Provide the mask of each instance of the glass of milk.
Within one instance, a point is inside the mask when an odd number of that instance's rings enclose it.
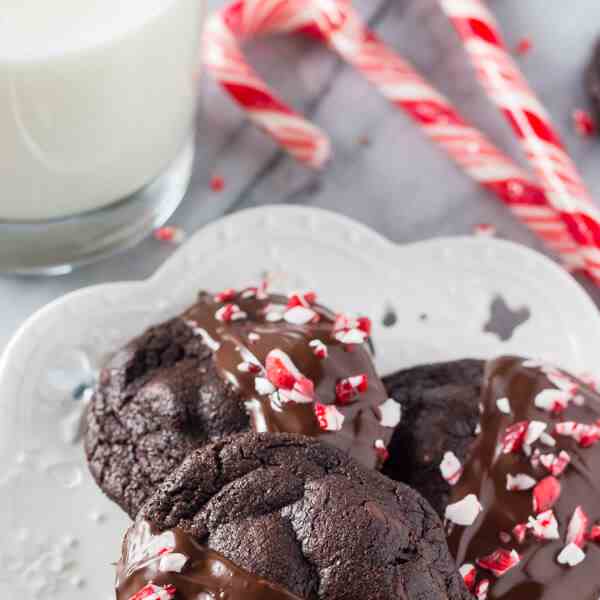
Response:
[[[169,217],[184,195],[190,178],[194,152],[193,131],[198,83],[198,64],[203,0],[2,0],[0,14],[0,272],[60,273],[137,242]]]

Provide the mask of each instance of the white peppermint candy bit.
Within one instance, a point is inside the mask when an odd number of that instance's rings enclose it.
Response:
[[[260,339],[260,335],[255,332],[251,332],[248,334],[248,338],[250,342],[255,342],[259,340]]]
[[[326,345],[322,341],[318,339],[314,339],[309,342],[309,346],[313,351],[314,355],[321,359],[326,359],[328,356],[328,349]]]
[[[545,431],[547,427],[547,423],[539,421],[533,420],[529,422],[524,441],[525,444],[530,446],[540,438],[540,437]]]
[[[171,600],[175,599],[176,589],[173,585],[168,585],[164,587],[157,586],[151,583],[149,583],[141,589],[135,594],[128,599],[131,600]]]
[[[565,471],[566,467],[570,464],[571,460],[570,454],[563,450],[562,449],[557,457],[554,453],[544,454],[539,455],[539,461],[550,473],[556,477],[560,476]]]
[[[536,395],[534,402],[535,406],[541,410],[542,410],[556,414],[563,412],[568,406],[571,399],[571,394],[561,390],[555,389],[546,389]]]
[[[477,423],[475,428],[474,433],[476,435],[480,435],[482,430],[481,423]]]
[[[321,429],[327,431],[339,431],[342,429],[345,418],[334,405],[325,405],[317,402],[314,406],[315,414]]]
[[[222,307],[218,309],[215,313],[215,317],[218,321],[222,322],[226,322],[242,320],[247,317],[247,313],[241,310],[237,304],[227,303]]]
[[[280,311],[276,310],[272,310],[268,312],[267,312],[265,316],[266,321],[269,322],[278,322],[282,321],[284,317],[284,313]]]
[[[283,317],[286,322],[296,325],[305,325],[314,321],[318,318],[318,314],[312,309],[302,306],[296,306],[286,310]]]
[[[558,522],[552,509],[539,514],[535,517],[529,517],[528,521],[527,528],[532,530],[535,537],[541,540],[552,540],[559,539],[560,535],[558,529]]]
[[[504,397],[497,400],[496,403],[498,410],[504,414],[510,415],[511,413],[511,408],[509,399],[505,397]]]
[[[573,543],[571,543],[566,545],[560,553],[557,558],[557,562],[562,565],[567,565],[570,567],[574,567],[581,563],[585,559],[586,555],[584,551],[580,547]]]
[[[507,482],[506,487],[508,491],[523,491],[531,489],[536,485],[537,481],[533,478],[526,474],[520,473],[515,475],[507,474]]]
[[[188,557],[183,554],[179,553],[168,553],[161,556],[159,564],[159,570],[163,572],[170,572],[181,573],[184,567],[188,560]]]
[[[544,432],[540,435],[539,439],[541,443],[547,446],[552,447],[556,446],[556,441],[551,435],[546,432]]]
[[[457,484],[463,472],[463,467],[459,460],[453,452],[449,451],[444,454],[443,460],[440,465],[440,469],[443,479],[452,486]]]
[[[241,372],[246,373],[259,373],[262,371],[262,367],[258,364],[253,362],[247,361],[243,361],[237,365],[237,369]]]
[[[574,544],[582,548],[585,546],[588,528],[589,528],[590,519],[580,505],[574,511],[568,526],[566,540],[567,544]]]
[[[400,404],[392,398],[388,398],[384,403],[379,406],[380,412],[381,413],[380,424],[384,427],[395,428],[400,423],[402,416],[402,410]]]
[[[465,526],[469,526],[473,524],[477,518],[479,514],[483,509],[476,495],[470,494],[456,503],[450,504],[446,507],[445,516],[446,519],[458,525]]]
[[[276,390],[275,386],[265,377],[255,377],[255,388],[256,392],[260,395],[268,395],[272,393]]]
[[[490,581],[487,579],[482,579],[477,585],[475,591],[475,596],[477,600],[487,600],[489,590],[490,586]]]

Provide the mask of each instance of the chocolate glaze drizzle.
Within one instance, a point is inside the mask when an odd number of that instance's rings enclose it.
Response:
[[[160,533],[154,532],[148,522],[140,520],[131,527],[124,538],[121,559],[117,565],[116,600],[129,600],[150,583],[170,592],[163,592],[166,598],[178,600],[300,600],[297,596],[276,585],[245,571],[215,551],[197,544],[193,538],[178,528]]]
[[[585,546],[586,559],[574,567],[558,564],[557,557],[566,544],[565,537],[574,510],[579,506],[586,512],[592,525],[600,521],[600,443],[584,448],[573,439],[553,432],[557,423],[569,421],[594,425],[600,417],[600,397],[584,384],[573,379],[577,388],[576,395],[583,398],[583,402],[571,402],[562,414],[556,415],[536,407],[534,398],[544,390],[557,388],[547,376],[548,370],[514,357],[505,357],[488,363],[482,397],[481,433],[475,441],[460,480],[453,489],[451,502],[457,502],[469,494],[475,494],[484,508],[472,526],[450,525],[449,544],[458,564],[473,563],[500,548],[517,551],[521,557],[521,562],[498,579],[484,569],[478,569],[478,579],[489,578],[491,583],[487,600],[597,600],[600,595],[600,544],[589,540]],[[558,524],[560,539],[541,541],[529,532],[521,545],[514,537],[500,539],[501,531],[510,534],[515,524],[526,523],[534,513],[532,506],[532,491],[507,491],[507,474],[523,473],[539,481],[551,473],[542,465],[533,466],[525,451],[503,454],[497,451],[507,427],[515,423],[532,420],[547,423],[547,430],[557,442],[553,448],[537,440],[530,450],[558,454],[562,449],[569,453],[572,462],[558,478],[562,487],[562,493],[553,508]],[[512,413],[504,414],[498,408],[497,399],[508,398]]]
[[[230,294],[226,301],[219,301],[211,294],[201,293],[196,304],[181,316],[214,352],[214,360],[223,378],[238,390],[249,412],[254,430],[258,432],[288,432],[317,437],[345,451],[370,468],[377,466],[382,457],[375,445],[376,440],[382,440],[386,447],[394,428],[381,426],[381,406],[387,399],[386,391],[375,370],[367,344],[343,344],[333,336],[335,315],[316,303],[310,307],[318,316],[318,321],[305,324],[291,323],[282,318],[289,298],[278,295],[265,295],[259,298],[246,290]],[[324,405],[334,405],[345,418],[340,431],[326,431],[320,428],[313,403],[288,402],[281,406],[274,406],[268,395],[256,393],[255,385],[256,373],[240,371],[240,363],[255,362],[264,366],[268,353],[277,348],[289,356],[299,371],[314,383],[315,400]],[[336,404],[336,384],[339,380],[364,373],[368,379],[368,389],[347,405]],[[224,321],[217,319],[217,311],[228,303],[235,304],[244,314],[243,318]],[[318,358],[309,343],[318,339],[326,346],[328,355],[326,359]]]

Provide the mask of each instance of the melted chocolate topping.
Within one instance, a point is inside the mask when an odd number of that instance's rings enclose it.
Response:
[[[600,521],[600,443],[584,447],[570,437],[558,434],[555,430],[557,423],[572,421],[594,425],[600,417],[600,397],[584,384],[554,369],[516,358],[504,357],[488,364],[482,398],[481,433],[474,444],[460,480],[453,489],[451,503],[457,502],[469,494],[476,494],[483,508],[473,525],[466,527],[450,524],[449,546],[459,566],[489,555],[500,548],[517,551],[521,558],[519,564],[498,578],[483,568],[477,568],[478,581],[487,577],[491,583],[487,600],[597,600],[600,594],[600,544],[589,540],[584,547],[586,558],[574,567],[559,564],[557,558],[565,546],[568,527],[575,509],[580,505],[590,518],[590,526]],[[527,524],[529,516],[535,516],[532,503],[533,490],[507,491],[507,475],[525,474],[539,481],[551,474],[536,458],[537,450],[543,454],[558,454],[562,449],[570,455],[571,462],[557,478],[563,491],[553,508],[558,524],[559,539],[539,540],[529,530],[521,544],[511,533],[516,524]],[[557,441],[554,447],[545,444],[543,435],[528,448],[503,454],[498,450],[505,438],[506,428],[517,423],[534,420],[547,424],[546,431]],[[556,375],[574,384],[567,408],[559,415],[536,407],[535,397],[544,390],[556,390]],[[502,397],[509,400],[511,414],[504,414],[496,403]]]
[[[205,599],[234,600],[300,600],[297,596],[276,585],[245,571],[215,551],[197,544],[193,538],[179,528],[159,533],[154,532],[148,522],[142,520],[135,523],[126,534],[123,543],[122,556],[117,566],[116,595],[117,600],[129,600],[150,584],[162,588],[164,597],[175,600],[201,600]]]
[[[380,406],[388,399],[385,389],[375,370],[367,344],[344,344],[334,336],[335,315],[320,305],[310,303],[310,309],[317,315],[314,321],[302,324],[289,322],[285,315],[288,298],[277,294],[259,297],[248,290],[237,293],[232,291],[223,302],[206,293],[201,293],[197,303],[181,316],[213,351],[216,365],[223,378],[238,390],[249,412],[254,430],[258,432],[288,432],[317,437],[345,451],[369,468],[377,466],[381,459],[381,447],[386,448],[394,428],[382,426]],[[314,402],[274,402],[272,394],[256,392],[256,377],[266,377],[264,369],[267,357],[273,349],[287,354],[299,372],[314,383]],[[336,384],[341,380],[358,375],[367,375],[368,389],[360,393],[347,405],[336,401]],[[340,431],[322,430],[315,412],[316,402],[326,406],[334,405],[344,418]],[[229,320],[218,319],[218,311],[228,304],[236,305],[239,315]],[[326,348],[327,358],[319,358],[315,353],[314,340],[319,340]],[[244,371],[249,362],[258,365],[263,369],[261,373]]]

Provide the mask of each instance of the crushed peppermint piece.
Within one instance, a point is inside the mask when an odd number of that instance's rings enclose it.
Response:
[[[557,562],[562,565],[567,565],[570,567],[574,567],[581,563],[586,557],[585,553],[577,544],[571,543],[565,546],[560,553],[557,558]]]
[[[528,525],[524,523],[520,523],[513,527],[512,534],[517,543],[521,544],[525,541]]]
[[[522,473],[520,473],[515,475],[507,474],[507,478],[506,489],[509,491],[523,491],[531,489],[536,485],[537,481],[529,475]]]
[[[559,414],[565,411],[571,399],[571,394],[562,390],[552,389],[546,389],[537,394],[534,401],[536,407],[542,410],[555,414]]]
[[[452,486],[457,484],[463,472],[463,467],[459,460],[453,452],[447,451],[444,455],[443,459],[440,465],[440,469],[442,476],[447,483]]]
[[[509,550],[500,548],[491,554],[477,560],[477,565],[482,568],[490,572],[497,577],[501,577],[514,567],[519,564],[521,558],[519,554],[516,550]]]
[[[283,314],[284,321],[294,325],[304,325],[316,322],[319,318],[319,314],[310,308],[307,308],[303,306],[296,306],[287,309]]]
[[[322,359],[326,359],[328,356],[328,349],[326,345],[322,341],[318,339],[314,339],[309,342],[309,346],[312,350],[314,355],[318,358]]]
[[[240,372],[247,373],[257,374],[263,371],[261,365],[254,362],[247,361],[243,361],[237,365],[237,368]]]
[[[516,54],[523,56],[530,52],[533,47],[533,42],[529,36],[525,36],[520,39],[516,45],[515,50]]]
[[[456,503],[450,504],[446,507],[445,514],[446,519],[458,525],[465,526],[469,526],[473,524],[477,518],[479,514],[483,509],[476,495],[470,494]]]
[[[487,223],[477,223],[473,228],[473,234],[478,237],[494,237],[496,234],[496,228],[493,224]]]
[[[525,436],[527,432],[529,423],[526,421],[520,421],[506,428],[504,434],[501,444],[502,453],[505,454],[520,452],[525,442]]]
[[[533,420],[529,422],[529,423],[525,437],[524,444],[531,445],[539,439],[545,431],[547,427],[547,423]]]
[[[600,542],[600,523],[596,523],[591,527],[590,532],[587,538],[593,542]]]
[[[261,336],[255,332],[250,332],[248,335],[248,340],[251,342],[255,342],[259,340]]]
[[[366,317],[355,317],[338,313],[336,316],[333,328],[333,335],[335,339],[344,344],[360,344],[364,343],[371,333],[371,321]]]
[[[542,432],[539,438],[540,442],[545,445],[551,447],[555,447],[556,445],[556,439],[546,432]]]
[[[232,288],[228,288],[216,294],[215,294],[214,298],[215,302],[221,303],[228,302],[234,300],[237,295],[236,290]]]
[[[215,192],[219,192],[223,190],[225,186],[225,182],[222,176],[214,175],[211,178],[210,182],[210,186],[211,190]]]
[[[553,507],[560,497],[561,491],[561,483],[553,476],[548,476],[540,481],[535,487],[533,491],[533,509],[536,514],[542,513]]]
[[[402,410],[400,404],[392,398],[388,398],[384,403],[379,406],[380,414],[380,424],[384,427],[395,428],[400,422],[402,418]]]
[[[465,563],[460,567],[459,572],[462,577],[465,584],[469,591],[473,592],[475,588],[476,576],[476,567],[471,563]]]
[[[159,570],[163,572],[170,572],[181,573],[186,564],[189,558],[183,554],[179,553],[175,553],[171,552],[161,556],[159,563]]]
[[[487,600],[489,590],[490,586],[490,581],[487,579],[482,579],[477,585],[475,589],[475,596],[477,600]]]
[[[552,540],[559,539],[560,535],[558,529],[558,522],[552,509],[550,509],[537,515],[536,517],[529,517],[527,528],[532,530],[535,537],[540,540]]]
[[[497,400],[496,403],[498,410],[504,414],[510,415],[511,413],[511,408],[509,399],[505,397],[504,397]]]
[[[267,395],[275,392],[276,388],[267,378],[263,377],[255,377],[255,388],[256,392],[260,395]]]
[[[597,130],[597,126],[595,121],[591,114],[587,111],[582,109],[575,109],[572,114],[572,119],[576,132],[582,137],[591,137],[595,135]]]
[[[359,394],[367,391],[368,387],[368,378],[366,374],[361,374],[339,380],[336,384],[335,388],[336,398],[336,402],[341,405],[346,405],[356,400]]]
[[[482,431],[481,423],[479,422],[475,425],[474,435],[480,435]]]
[[[600,439],[600,426],[597,424],[588,425],[574,422],[559,422],[555,427],[555,432],[559,435],[573,438],[582,448],[587,448],[596,444]]]
[[[309,308],[316,303],[317,297],[316,293],[314,291],[304,292],[305,293],[297,292],[292,293],[288,297],[288,303],[286,307],[287,309],[291,309],[296,307],[300,307]]]
[[[326,405],[316,402],[314,406],[314,409],[320,428],[325,431],[338,431],[342,429],[345,418],[334,405]]]
[[[571,458],[568,452],[561,450],[557,457],[554,453],[542,454],[538,457],[540,462],[553,476],[558,477],[563,474],[566,468],[571,462]]]
[[[248,314],[241,310],[237,304],[227,303],[222,307],[218,309],[215,313],[215,317],[218,321],[223,322],[229,322],[241,320],[245,319]]]
[[[589,527],[589,518],[581,506],[577,506],[574,511],[569,523],[567,533],[566,540],[567,544],[574,544],[581,548],[585,546],[587,535],[587,531]]]
[[[178,227],[172,226],[164,226],[154,230],[153,235],[156,240],[161,242],[165,242],[173,244],[179,244],[183,242],[186,238],[186,234],[184,230]]]
[[[385,463],[389,458],[389,451],[388,451],[384,441],[381,439],[376,439],[374,445],[375,451],[379,458],[381,463]]]
[[[174,600],[177,589],[171,585],[169,585],[162,587],[149,583],[132,596],[129,600]]]
[[[267,378],[279,392],[279,400],[283,402],[291,401],[301,403],[311,403],[314,399],[314,383],[300,372],[294,364],[289,355],[279,349],[272,349],[266,357],[265,365]]]

